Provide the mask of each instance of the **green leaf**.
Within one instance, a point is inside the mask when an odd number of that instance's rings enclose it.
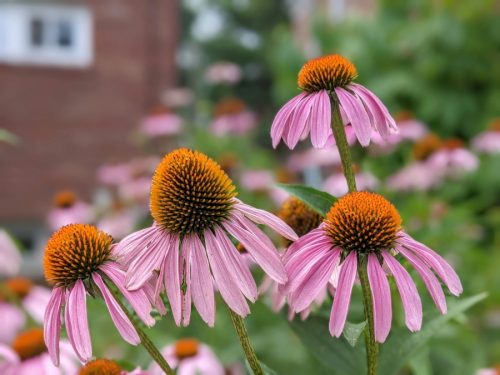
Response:
[[[270,368],[260,361],[259,362],[264,373],[264,375],[278,375],[278,373]],[[245,359],[245,364],[247,371],[249,374],[253,374],[253,372],[248,361],[248,360]]]
[[[439,330],[446,323],[459,315],[485,298],[487,294],[483,293],[461,300],[450,308],[445,316],[438,313],[434,313],[434,318],[430,320],[425,319],[422,330],[416,333],[412,333],[407,330],[393,330],[387,342],[381,346],[379,368],[379,374],[392,375],[399,373],[400,369],[408,363],[412,357],[416,355],[422,348]]]
[[[324,216],[327,214],[331,207],[337,200],[335,197],[325,192],[315,189],[311,187],[302,185],[284,184],[278,184],[276,185],[291,194],[295,196],[320,214]]]
[[[12,145],[15,145],[19,143],[19,138],[14,134],[10,132],[5,129],[0,129],[0,142],[4,142],[8,143]]]
[[[352,347],[356,346],[357,341],[362,333],[367,323],[366,319],[365,321],[362,322],[357,324],[351,323],[347,321],[344,328],[343,335],[347,341]]]
[[[328,327],[329,323],[328,319],[320,317],[311,317],[304,321],[292,321],[290,324],[303,343],[319,361],[329,368],[336,374],[357,375],[364,375],[366,371],[365,347],[363,340],[354,349],[351,345],[344,337],[337,339],[330,336]]]

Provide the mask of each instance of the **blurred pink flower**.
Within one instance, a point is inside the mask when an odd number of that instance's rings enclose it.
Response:
[[[241,80],[242,76],[242,72],[241,68],[237,65],[233,63],[229,62],[219,62],[209,66],[206,70],[204,75],[207,82],[214,84],[226,84],[233,85],[237,83]]]
[[[142,122],[139,128],[140,132],[145,135],[151,137],[171,136],[178,135],[182,130],[183,122],[181,117],[176,114],[169,111],[165,109],[156,109],[153,113],[146,117]]]
[[[133,202],[142,203],[147,202],[150,194],[151,182],[151,176],[142,176],[127,181],[121,184],[118,188],[118,196],[126,202]]]
[[[193,339],[184,339],[176,342],[175,344],[164,347],[161,351],[167,362],[176,372],[179,375],[225,375],[225,370],[221,363],[213,352],[210,347]],[[155,362],[149,367],[150,375],[163,375],[163,372]]]
[[[7,300],[13,303],[19,303],[30,316],[38,323],[43,323],[44,315],[45,310],[50,298],[51,292],[48,288],[34,284],[31,280],[23,277],[16,277],[5,280],[3,286],[14,300],[10,301],[9,299],[9,295],[7,295]]]
[[[476,155],[475,155],[464,147],[449,148],[445,147],[431,154],[425,162],[428,168],[435,172],[439,172],[448,177],[457,177],[462,175],[467,172],[471,172],[477,169],[479,165],[479,160]]]
[[[392,133],[397,132],[396,123],[380,99],[363,86],[352,82],[357,75],[356,69],[352,63],[340,55],[329,55],[311,60],[304,65],[298,75],[298,85],[303,91],[284,105],[277,114],[271,126],[271,135],[273,147],[277,146],[281,138],[290,149],[294,149],[298,142],[311,134],[311,142],[314,148],[324,148],[328,143],[332,133],[331,127],[332,101],[338,101],[341,115],[344,125],[351,125],[356,138],[362,146],[368,146],[372,137],[373,131],[378,132],[384,140]]]
[[[217,103],[214,109],[214,119],[210,126],[212,132],[217,136],[234,135],[242,135],[246,134],[256,126],[257,122],[257,117],[253,112],[249,110],[244,102],[236,98],[226,98]]]
[[[347,194],[348,190],[347,183],[343,173],[341,172],[336,172],[325,180],[322,189],[336,197],[340,197]],[[372,174],[368,172],[359,172],[355,174],[356,185],[358,190],[366,191],[372,191],[378,186],[379,182],[377,178]]]
[[[18,274],[21,266],[22,258],[21,254],[18,249],[17,245],[6,231],[0,228],[0,276],[12,276]]]
[[[89,223],[95,219],[92,207],[77,198],[76,194],[71,191],[64,190],[56,194],[53,201],[54,207],[48,212],[47,221],[50,229],[53,231],[57,230],[63,226],[73,223],[80,223],[84,224]]]
[[[247,170],[242,172],[240,176],[240,183],[242,188],[251,192],[261,192],[266,191],[272,188],[276,182],[274,175],[270,170],[264,169],[259,170]]]
[[[186,107],[193,102],[193,94],[192,90],[186,87],[175,87],[171,88],[168,88],[163,91],[161,97],[163,103],[170,108],[177,108]]]
[[[453,294],[458,296],[462,291],[461,282],[454,270],[441,256],[423,244],[416,241],[401,229],[401,217],[393,205],[380,195],[367,192],[354,192],[346,195],[334,203],[325,220],[318,228],[303,236],[289,247],[283,259],[289,280],[285,287],[290,307],[296,312],[301,312],[308,308],[312,302],[324,289],[329,282],[335,269],[341,265],[330,317],[329,331],[332,336],[339,337],[344,329],[354,283],[360,261],[367,262],[368,280],[370,285],[374,313],[375,339],[379,342],[384,342],[390,330],[392,318],[391,293],[386,273],[391,274],[400,293],[405,314],[406,325],[412,331],[420,330],[422,322],[422,308],[420,298],[415,285],[408,272],[393,255],[397,253],[406,258],[423,280],[439,311],[443,314],[447,311],[446,300],[437,275]]]
[[[36,328],[24,332],[17,336],[10,346],[0,344],[0,374],[5,375],[77,375],[80,364],[71,347],[67,340],[61,340],[60,345],[60,363],[58,367],[53,364],[44,342],[43,333],[42,328]]]
[[[133,159],[127,162],[103,165],[97,169],[97,178],[100,184],[108,186],[119,186],[135,178],[145,175],[150,175],[154,169],[159,160],[158,156],[147,156]]]
[[[64,322],[69,340],[79,359],[84,363],[92,357],[92,347],[89,332],[86,301],[87,288],[84,280],[91,283],[97,288],[105,303],[115,326],[124,340],[133,345],[140,344],[140,338],[133,325],[128,319],[115,299],[105,280],[110,280],[118,289],[144,323],[151,327],[156,321],[150,316],[151,306],[146,295],[142,289],[131,292],[125,289],[125,273],[114,260],[117,256],[113,252],[112,237],[90,225],[73,224],[63,227],[52,235],[47,244],[44,256],[44,270],[47,281],[54,285],[49,303],[45,312],[44,323],[44,339],[54,365],[59,365],[59,343],[62,323],[61,314],[64,310]]]
[[[0,343],[9,344],[23,328],[25,326],[26,318],[22,310],[14,305],[4,301],[0,300],[0,322],[4,322],[2,325],[2,329],[0,329]]]
[[[483,153],[492,154],[496,154],[500,153],[500,131],[486,131],[479,134],[472,140],[472,145],[473,149],[479,152]]]
[[[312,148],[300,153],[295,153],[290,156],[287,162],[287,167],[292,171],[297,172],[302,171],[306,169],[317,167],[328,167],[333,166],[340,165],[340,156],[337,149],[316,149]]]
[[[441,172],[436,170],[432,170],[425,162],[418,161],[410,164],[404,167],[399,171],[388,177],[386,184],[390,190],[401,191],[427,191],[437,186],[442,182],[443,176]]]
[[[136,225],[140,219],[140,214],[133,209],[121,208],[121,209],[110,211],[112,212],[108,213],[99,220],[96,225],[99,229],[105,232],[110,234],[115,240],[119,240],[123,238],[129,234],[135,229]]]

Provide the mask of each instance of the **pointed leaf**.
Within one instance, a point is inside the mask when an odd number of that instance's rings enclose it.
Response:
[[[328,193],[318,190],[308,186],[291,184],[277,184],[278,187],[293,195],[302,201],[309,206],[314,210],[323,216],[327,214],[331,207],[338,199]]]
[[[362,322],[357,324],[351,323],[347,321],[344,327],[343,335],[347,341],[352,347],[356,346],[357,341],[362,333],[367,323],[366,319],[365,321]]]

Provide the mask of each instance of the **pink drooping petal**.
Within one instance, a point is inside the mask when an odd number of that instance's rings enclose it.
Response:
[[[43,323],[44,315],[47,305],[51,297],[51,290],[45,287],[39,286],[34,286],[27,295],[23,298],[22,304],[25,310],[32,316],[34,320],[40,323]]]
[[[421,300],[416,287],[411,277],[404,267],[391,255],[384,251],[382,254],[385,264],[388,268],[393,276],[400,294],[405,314],[405,322],[410,331],[414,332],[421,329],[422,319],[422,307]]]
[[[414,253],[407,249],[402,246],[397,246],[396,249],[398,251],[404,256],[417,271],[424,282],[431,296],[437,307],[442,314],[446,314],[447,310],[446,300],[442,289],[440,284],[438,280],[434,274],[423,261],[413,254]]]
[[[182,285],[185,285],[185,289],[181,291],[182,319],[182,326],[188,326],[190,321],[191,313],[191,281],[192,277],[191,272],[192,254],[191,256],[192,248],[189,243],[183,241],[181,250],[180,255],[180,263],[179,268],[180,274],[180,278]]]
[[[222,229],[216,227],[215,234],[216,243],[223,257],[222,258],[225,262],[226,269],[228,269],[239,288],[246,298],[253,302],[257,299],[258,292],[257,291],[257,287],[252,275],[247,264],[239,252],[229,239]]]
[[[325,241],[324,231],[320,228],[316,228],[301,237],[290,245],[286,251],[283,256],[283,262],[285,262],[291,257],[299,250],[305,246],[310,244],[316,241]]]
[[[216,242],[215,236],[208,230],[204,234],[207,253],[209,261],[216,284],[224,300],[233,311],[243,317],[249,314],[250,310],[246,301],[243,295],[237,286],[225,264],[223,256],[220,252]]]
[[[329,331],[332,336],[339,337],[342,333],[346,320],[352,292],[353,285],[356,278],[357,270],[357,263],[356,252],[353,251],[349,253],[342,264],[342,267],[340,273],[338,285],[334,299],[331,312],[329,326]]]
[[[297,288],[291,291],[289,298],[290,305],[295,312],[300,312],[309,307],[315,299],[325,288],[331,276],[341,252],[340,250],[330,250],[329,248],[325,248],[323,255],[313,268],[311,268]]]
[[[99,268],[113,283],[119,290],[135,311],[139,317],[149,328],[155,324],[155,320],[151,315],[151,305],[145,292],[141,289],[130,291],[125,287],[125,280],[126,278],[125,273],[116,262],[107,262],[100,266]]]
[[[383,125],[393,131],[393,133],[398,131],[398,128],[394,119],[390,114],[386,107],[380,99],[373,93],[365,87],[361,85],[352,82],[349,86],[350,89],[358,95],[362,96],[365,102],[369,100],[374,104],[370,106],[373,108],[377,107],[386,122]]]
[[[371,126],[369,117],[362,103],[359,98],[353,95],[343,88],[337,87],[335,90],[340,103],[345,112],[346,116],[351,124],[360,144],[363,146],[369,146],[371,135]]]
[[[213,282],[205,249],[197,235],[185,237],[186,245],[191,247],[192,260],[191,271],[192,272],[191,287],[193,302],[201,317],[211,328],[214,324],[215,320],[215,307]]]
[[[258,224],[262,224],[269,227],[284,237],[292,241],[298,240],[298,237],[294,230],[278,217],[264,210],[255,208],[239,201],[237,201],[235,208],[241,212],[247,217],[251,220]]]
[[[126,277],[126,287],[131,290],[135,290],[143,286],[152,275],[155,269],[159,269],[161,264],[165,260],[166,249],[164,245],[165,239],[169,238],[169,244],[176,241],[174,237],[160,231],[157,231],[154,237],[148,245],[144,244],[138,244],[142,249],[134,258],[129,265]]]
[[[143,251],[143,249],[149,245],[151,241],[157,237],[158,229],[155,225],[138,231],[131,234],[122,239],[114,248],[114,255],[120,258],[120,263],[129,264],[137,255],[139,253]]]
[[[144,284],[142,289],[147,297],[149,302],[157,311],[161,315],[166,315],[167,311],[162,299],[160,298],[159,294],[155,293],[155,287],[159,278],[161,280],[163,279],[159,277],[152,277],[148,282]]]
[[[271,136],[272,140],[273,148],[276,148],[287,129],[287,125],[289,126],[290,119],[290,115],[292,114],[295,107],[301,100],[304,96],[308,95],[306,93],[302,93],[291,99],[291,100],[284,104],[275,117],[271,126]]]
[[[414,253],[434,270],[445,283],[449,289],[451,293],[457,296],[462,293],[463,289],[460,279],[452,267],[448,264],[444,258],[423,244],[415,240],[410,236],[403,232],[399,232],[399,242]]]
[[[82,362],[87,362],[92,356],[92,349],[89,330],[87,317],[86,294],[85,287],[82,280],[80,278],[68,293],[69,294],[66,298],[65,315],[65,320],[67,335],[77,355]]]
[[[328,140],[329,134],[331,131],[331,107],[330,98],[326,90],[322,90],[317,93],[314,105],[311,111],[310,121],[311,137],[311,143],[316,148],[324,148]]]
[[[44,340],[51,358],[55,366],[59,366],[59,345],[61,326],[61,311],[64,295],[64,289],[59,287],[55,287],[52,292],[52,294],[46,309],[44,319]]]
[[[182,314],[182,303],[180,278],[179,263],[179,251],[180,239],[176,235],[174,241],[171,245],[166,254],[163,267],[164,271],[164,283],[175,323],[179,326],[181,322]]]
[[[297,103],[291,116],[290,123],[284,134],[284,140],[286,144],[290,149],[294,149],[303,134],[309,132],[309,129],[307,127],[308,123],[308,119],[310,115],[315,95],[318,95],[314,93],[313,94],[309,94],[303,97],[300,102]]]
[[[124,340],[133,345],[137,345],[141,342],[139,336],[133,325],[128,318],[105,284],[101,277],[98,273],[94,272],[92,275],[93,280],[99,289],[115,326]]]
[[[258,265],[272,278],[280,284],[284,284],[287,280],[287,276],[280,258],[278,255],[277,249],[269,246],[261,241],[257,236],[248,230],[239,226],[237,221],[234,219],[230,219],[224,223],[225,229],[241,243],[253,257]]]
[[[382,344],[386,339],[391,327],[392,315],[391,294],[389,284],[385,273],[380,264],[376,255],[374,254],[369,254],[367,269],[372,298],[374,318],[375,339]]]

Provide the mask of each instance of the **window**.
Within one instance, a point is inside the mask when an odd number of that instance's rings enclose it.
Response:
[[[21,64],[85,67],[90,65],[93,59],[92,32],[92,18],[88,9],[80,6],[34,5],[8,4],[10,5],[0,5],[0,62],[15,64]]]

